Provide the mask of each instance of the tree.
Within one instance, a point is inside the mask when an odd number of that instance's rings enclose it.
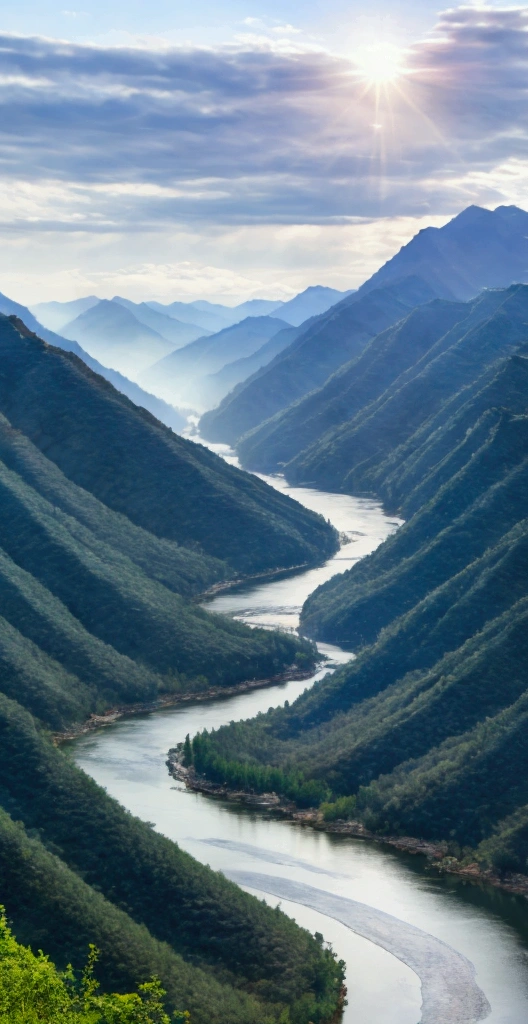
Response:
[[[163,1001],[164,992],[157,978],[140,985],[137,993],[122,994],[101,994],[93,972],[99,955],[95,946],[91,946],[86,967],[78,984],[71,966],[61,973],[41,950],[36,956],[32,950],[19,944],[8,927],[4,910],[0,907],[0,1024],[105,1024],[171,1024],[171,1018],[165,1012]],[[190,1024],[190,1015],[186,1012],[174,1014],[172,1021]]]

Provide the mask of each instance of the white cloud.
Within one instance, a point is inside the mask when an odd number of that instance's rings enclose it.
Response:
[[[39,38],[0,37],[0,230],[8,241],[10,258],[28,261],[27,239],[41,254],[52,241],[68,254],[64,267],[54,262],[65,290],[69,265],[89,274],[91,259],[109,275],[129,266],[163,267],[184,264],[215,269],[212,277],[192,278],[215,294],[218,267],[230,272],[221,287],[245,290],[303,285],[321,274],[344,287],[361,281],[386,252],[376,220],[391,240],[405,233],[401,227],[447,217],[470,203],[525,202],[528,189],[528,7],[493,9],[474,5],[445,11],[432,35],[406,52],[407,72],[392,84],[376,90],[349,60],[310,46],[293,26],[260,19],[245,19],[246,32],[236,43],[220,48],[172,47],[154,39],[123,46],[79,45]],[[170,277],[158,270],[142,271],[145,289],[163,288]]]

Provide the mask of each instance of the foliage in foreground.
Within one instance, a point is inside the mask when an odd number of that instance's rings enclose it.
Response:
[[[70,966],[62,973],[41,950],[36,956],[30,948],[18,943],[8,926],[3,910],[0,916],[0,1024],[81,1024],[165,1024],[191,1022],[188,1012],[177,1012],[170,1018],[165,1011],[163,1001],[165,993],[157,978],[138,986],[138,992],[123,994],[101,994],[94,976],[94,967],[98,957],[97,949],[91,945],[87,964],[78,983]]]

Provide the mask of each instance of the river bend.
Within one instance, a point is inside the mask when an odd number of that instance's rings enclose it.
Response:
[[[485,1019],[490,1024],[528,1024],[528,907],[522,899],[452,878],[442,879],[426,871],[423,860],[344,836],[326,834],[188,791],[168,775],[165,763],[168,749],[199,730],[246,718],[295,698],[328,671],[328,665],[307,681],[297,681],[208,703],[191,704],[124,719],[97,732],[80,737],[73,745],[76,762],[128,809],[177,842],[199,860],[224,873],[274,905],[278,903],[302,925],[324,934],[347,964],[348,1003],[343,1024],[469,1024]],[[251,624],[296,629],[301,606],[312,589],[375,549],[398,525],[376,502],[287,486],[280,477],[268,481],[330,519],[345,538],[339,553],[323,566],[286,579],[244,587],[217,596],[207,607],[233,615]],[[352,657],[340,648],[321,644],[333,667]],[[236,459],[229,450],[216,446],[230,462]]]

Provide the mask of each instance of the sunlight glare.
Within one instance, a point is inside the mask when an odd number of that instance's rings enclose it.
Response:
[[[352,58],[362,79],[373,85],[387,85],[396,80],[404,71],[402,51],[392,44],[385,42],[379,42],[359,47],[353,54]]]

